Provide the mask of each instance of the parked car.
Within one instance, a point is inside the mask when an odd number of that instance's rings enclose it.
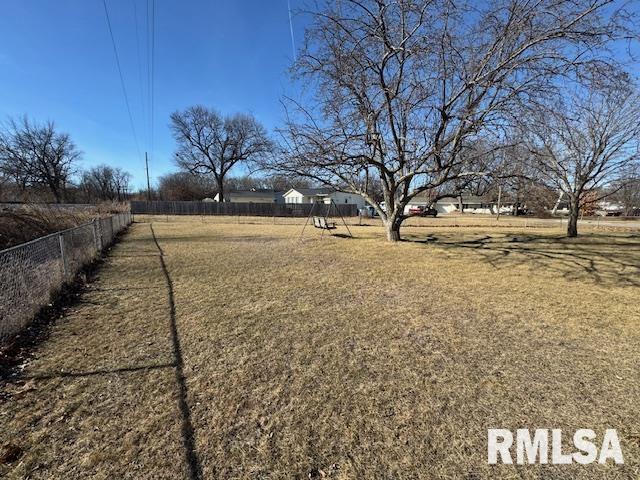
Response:
[[[424,206],[411,206],[408,211],[409,216],[420,216],[424,217],[427,216],[436,217],[438,212],[435,208]]]
[[[363,217],[368,218],[373,218],[377,216],[379,216],[378,212],[373,206],[369,205],[367,205],[359,210],[359,214]]]
[[[596,210],[594,215],[605,217],[613,217],[622,216],[622,210]]]
[[[514,207],[513,212],[512,210],[512,215],[517,216],[524,216],[529,215],[529,211],[528,208],[524,207]]]
[[[423,217],[430,216],[434,218],[437,216],[438,212],[436,208],[431,207],[427,207],[423,209],[422,215]]]

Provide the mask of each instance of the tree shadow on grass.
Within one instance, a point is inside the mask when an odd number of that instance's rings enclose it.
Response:
[[[179,334],[177,329],[174,292],[173,283],[164,259],[164,252],[158,241],[152,224],[150,224],[150,228],[153,241],[159,253],[159,257],[161,266],[168,290],[168,298],[170,313],[170,323],[171,335],[174,353],[176,381],[178,385],[178,401],[182,419],[182,434],[187,464],[189,468],[189,474],[190,480],[198,480],[202,478],[202,470],[195,446],[195,434],[191,417],[191,413],[187,400],[187,390],[186,381],[184,373],[184,363]]]
[[[530,234],[478,235],[450,233],[436,233],[421,239],[408,239],[414,242],[428,244],[444,249],[451,255],[456,256],[465,252],[471,252],[478,255],[487,263],[498,269],[511,268],[515,266],[526,266],[534,270],[552,272],[568,279],[588,279],[598,284],[624,286],[640,286],[640,235],[634,234],[617,236],[592,234],[574,238],[555,236]]]
[[[66,372],[62,371],[58,372],[49,372],[32,375],[25,375],[21,376],[21,380],[46,380],[58,378],[78,378],[109,375],[114,374],[146,372],[160,369],[173,368],[177,367],[175,363],[162,363],[164,364],[123,367],[112,369],[101,369],[89,371],[75,372]]]

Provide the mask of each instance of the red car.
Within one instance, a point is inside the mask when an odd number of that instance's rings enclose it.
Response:
[[[408,212],[410,216],[431,216],[435,218],[437,215],[437,210],[434,208],[423,206],[413,206],[409,208]]]

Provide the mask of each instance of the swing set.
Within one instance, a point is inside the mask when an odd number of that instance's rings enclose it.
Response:
[[[331,216],[331,212],[333,208],[342,221],[347,231],[350,238],[353,238],[352,234],[347,224],[338,207],[335,203],[332,198],[325,214],[325,215],[314,214],[316,208],[326,204],[315,202],[314,203],[307,218],[300,234],[299,240],[302,240],[304,232],[311,218],[313,219],[313,227],[321,230],[321,238],[323,238],[325,231],[332,235],[331,231],[337,228],[336,222],[329,220]]]

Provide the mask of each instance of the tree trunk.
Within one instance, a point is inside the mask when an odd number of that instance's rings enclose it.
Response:
[[[50,189],[54,197],[55,203],[59,204],[62,203],[62,197],[61,193],[59,189],[53,186],[51,186]]]
[[[573,197],[570,202],[570,209],[567,230],[567,237],[577,237],[578,234],[577,229],[577,225],[579,213],[579,201],[577,196],[574,200]]]
[[[218,189],[219,202],[224,202],[224,191],[223,193],[224,187],[222,179],[218,179],[217,181]]]
[[[400,241],[400,230],[401,224],[403,220],[402,215],[399,215],[394,217],[389,217],[384,223],[385,228],[387,236],[387,240],[391,242],[395,242]]]

